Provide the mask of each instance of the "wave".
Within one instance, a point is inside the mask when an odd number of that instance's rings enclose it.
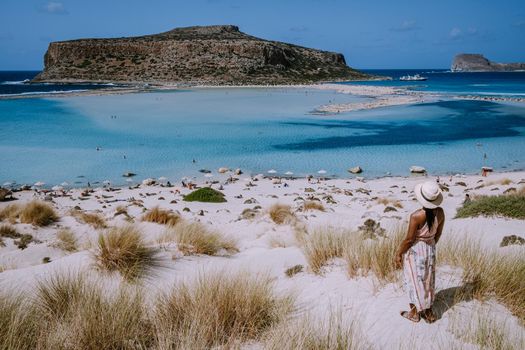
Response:
[[[29,79],[25,79],[21,81],[6,81],[0,82],[0,85],[24,85],[30,82],[30,80]]]
[[[0,97],[9,97],[20,96],[35,95],[56,94],[65,94],[69,93],[82,92],[89,91],[89,89],[75,89],[71,90],[62,90],[42,91],[26,92],[15,94],[0,94]]]

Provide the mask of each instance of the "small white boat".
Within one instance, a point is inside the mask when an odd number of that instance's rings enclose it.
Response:
[[[398,79],[401,81],[425,81],[429,78],[421,76],[418,74],[414,74],[416,75],[409,75],[403,76]]]

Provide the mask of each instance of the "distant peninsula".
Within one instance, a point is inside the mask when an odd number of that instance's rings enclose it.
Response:
[[[525,71],[525,63],[499,63],[491,61],[486,58],[481,54],[466,54],[462,53],[455,56],[450,69],[454,72],[497,72],[520,71]]]
[[[44,58],[45,69],[34,78],[32,82],[52,82],[63,83],[98,82],[209,85],[246,85],[305,84],[321,82],[369,79],[373,77],[348,67],[343,54],[318,50],[285,43],[257,38],[241,32],[236,25],[215,25],[178,28],[159,34],[131,37],[99,39],[82,39],[50,43]]]

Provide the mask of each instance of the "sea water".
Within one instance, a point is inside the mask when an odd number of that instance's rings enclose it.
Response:
[[[329,103],[347,103],[365,98],[312,89],[248,89],[218,88],[116,95],[0,100],[0,185],[5,182],[32,183],[42,180],[49,186],[66,182],[74,186],[96,185],[106,180],[117,186],[128,183],[121,175],[126,172],[136,173],[135,182],[147,177],[166,177],[175,184],[183,177],[202,177],[201,169],[212,170],[213,179],[223,179],[216,171],[219,167],[240,168],[247,174],[265,173],[274,168],[279,175],[289,171],[297,176],[318,175],[319,170],[326,170],[325,176],[349,176],[347,169],[359,165],[364,169],[363,176],[408,175],[410,165],[424,166],[432,174],[475,173],[484,165],[491,166],[497,171],[525,169],[525,107],[521,104],[506,104],[489,102],[445,99],[430,103],[349,112],[336,115],[317,115],[310,113],[318,106]]]

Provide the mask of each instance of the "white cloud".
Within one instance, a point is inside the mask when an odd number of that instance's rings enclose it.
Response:
[[[453,27],[449,33],[449,37],[454,40],[461,38],[463,34],[462,30],[460,28],[454,27],[454,29]]]
[[[393,31],[404,32],[409,31],[413,31],[419,29],[415,20],[404,20],[401,24],[395,27],[393,27],[389,30]]]
[[[45,13],[54,14],[66,14],[68,13],[65,7],[62,2],[52,1],[51,1],[41,6],[40,11]]]

